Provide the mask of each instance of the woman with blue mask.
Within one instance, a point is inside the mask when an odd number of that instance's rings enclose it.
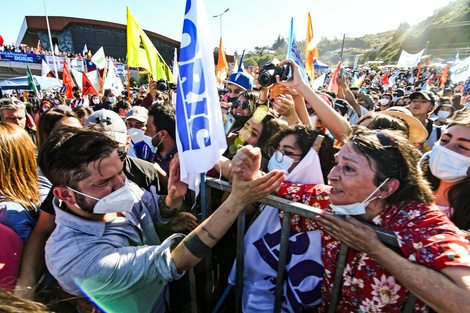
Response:
[[[430,152],[424,155],[421,163],[428,179],[431,183],[438,207],[460,228],[469,231],[470,229],[470,200],[468,196],[470,191],[470,111],[458,111],[454,119],[452,119],[438,141]]]
[[[275,251],[279,247],[281,226],[277,209],[270,206],[263,206],[260,214],[250,227],[245,235],[245,249],[243,283],[243,312],[273,312],[274,306],[274,294],[278,260],[274,257]],[[308,126],[297,124],[283,129],[268,142],[270,159],[268,166],[269,171],[280,169],[286,172],[286,179],[292,182],[310,184],[324,184],[326,180],[324,173],[328,173],[334,165],[334,155],[333,140],[319,132],[315,131]],[[315,307],[320,304],[321,300],[319,291],[323,274],[323,267],[321,259],[321,242],[319,230],[305,232],[291,232],[290,237],[291,244],[288,254],[288,261],[286,265],[286,282],[284,286],[285,302],[283,306],[286,312],[303,312]],[[232,285],[235,284],[235,267],[234,265],[229,281]],[[304,199],[295,199],[295,201],[308,204]],[[286,199],[292,199],[286,194]]]

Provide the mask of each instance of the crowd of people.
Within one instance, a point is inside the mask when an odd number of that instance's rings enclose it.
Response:
[[[202,222],[198,200],[180,180],[173,90],[165,80],[150,81],[147,89],[134,89],[128,94],[117,94],[106,89],[102,95],[84,96],[79,88],[73,89],[73,99],[66,99],[59,91],[36,95],[32,91],[2,95],[0,99],[0,225],[2,248],[0,252],[0,287],[12,296],[33,300],[68,299],[67,311],[144,312],[188,312],[193,302],[202,302],[202,295],[192,298],[187,271],[193,268],[211,251],[213,259],[214,295],[217,299],[227,283],[243,285],[242,308],[244,312],[273,312],[276,284],[283,283],[282,312],[326,312],[332,304],[341,312],[400,312],[412,294],[418,297],[414,311],[459,312],[470,305],[470,202],[468,198],[470,174],[470,92],[448,82],[421,89],[432,73],[423,68],[419,74],[411,70],[369,70],[363,73],[367,77],[359,87],[353,87],[354,70],[335,77],[331,74],[320,91],[314,91],[303,79],[298,65],[286,59],[276,66],[290,68],[290,76],[264,87],[258,82],[259,73],[252,75],[241,68],[227,78],[225,90],[220,91],[220,122],[224,124],[228,148],[207,175],[231,181],[232,191],[212,193],[213,214]],[[291,217],[285,282],[277,282],[278,251],[281,240],[282,210],[257,202],[271,194],[323,210],[315,220],[296,215]],[[244,209],[250,221],[244,239],[243,280],[236,281],[236,239],[232,224]],[[399,243],[397,250],[383,244],[369,225],[376,225],[394,232]],[[349,246],[344,272],[336,273],[341,244]],[[336,275],[343,276],[339,292],[335,294],[333,282]],[[335,80],[336,89],[328,89],[329,80]],[[223,310],[229,312],[233,307],[228,303]]]

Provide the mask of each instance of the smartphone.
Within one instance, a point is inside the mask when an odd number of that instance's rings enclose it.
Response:
[[[225,116],[227,117],[225,124],[224,122],[224,127],[225,135],[228,135],[232,127],[235,122],[235,119],[233,115],[229,113]]]

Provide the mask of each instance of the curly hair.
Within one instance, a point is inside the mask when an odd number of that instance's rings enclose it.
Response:
[[[353,126],[350,136],[344,142],[352,142],[355,151],[364,155],[368,160],[370,168],[376,171],[375,175],[374,184],[377,186],[387,178],[396,179],[400,182],[398,189],[395,192],[385,199],[385,203],[390,205],[408,199],[413,199],[423,203],[430,203],[434,200],[431,189],[421,170],[418,165],[421,155],[418,149],[405,137],[399,132],[391,130],[370,130],[362,126]]]

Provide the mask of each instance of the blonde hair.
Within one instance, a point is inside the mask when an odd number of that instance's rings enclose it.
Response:
[[[37,164],[35,156],[35,148],[32,141],[24,129],[14,124],[8,123],[0,122],[0,192],[6,198],[0,199],[0,201],[12,201],[21,204],[32,211],[32,206],[38,205],[40,201]]]

